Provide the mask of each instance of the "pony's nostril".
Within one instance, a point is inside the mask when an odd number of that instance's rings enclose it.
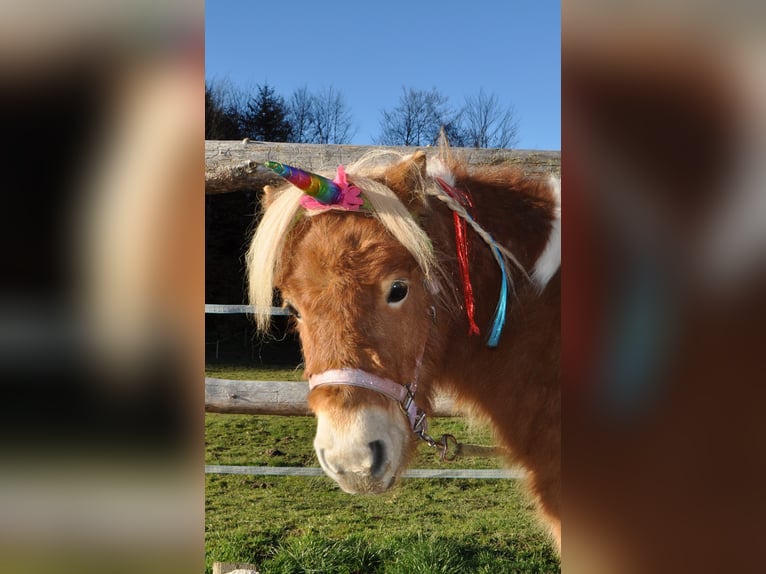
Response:
[[[383,442],[379,440],[376,440],[369,443],[372,454],[372,464],[370,471],[373,476],[379,474],[383,467],[385,460],[385,447]]]
[[[317,452],[318,457],[321,465],[325,468],[327,472],[331,472],[337,474],[343,474],[343,471],[339,469],[336,469],[330,465],[327,461],[325,457],[325,450],[320,448]]]

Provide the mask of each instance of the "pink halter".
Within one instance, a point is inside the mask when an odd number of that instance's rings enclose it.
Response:
[[[425,432],[426,428],[425,413],[417,407],[414,398],[418,383],[418,373],[421,361],[418,360],[417,368],[412,382],[407,385],[400,385],[388,379],[381,377],[360,369],[341,369],[325,371],[309,378],[309,389],[312,390],[323,385],[346,385],[369,389],[384,395],[399,403],[408,417],[410,425],[415,433]]]

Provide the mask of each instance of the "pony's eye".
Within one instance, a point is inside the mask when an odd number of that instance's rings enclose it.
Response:
[[[394,304],[402,302],[406,297],[408,293],[408,284],[403,281],[394,281],[392,284],[386,301],[390,304]]]

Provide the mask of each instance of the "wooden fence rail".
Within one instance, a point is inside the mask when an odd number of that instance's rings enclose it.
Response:
[[[205,141],[206,193],[211,194],[247,190],[260,190],[266,184],[274,184],[283,181],[271,171],[262,167],[263,162],[270,160],[296,165],[304,169],[315,171],[334,169],[337,165],[351,163],[373,149],[386,149],[409,153],[421,148],[431,157],[439,152],[436,148],[393,147],[281,143],[245,141]],[[460,154],[470,165],[494,165],[501,164],[516,165],[528,174],[560,174],[560,152],[555,151],[464,148],[452,148],[455,154]]]
[[[269,414],[295,416],[308,416],[312,414],[307,404],[308,384],[304,382],[248,380],[236,380],[205,377],[205,411],[210,412],[237,414]],[[434,416],[456,416],[454,402],[449,396],[437,395],[434,401]]]
[[[249,380],[237,380],[205,377],[205,412],[237,414],[270,414],[294,416],[308,416],[312,414],[307,403],[308,386],[307,382]],[[205,314],[252,314],[254,307],[249,305],[233,305],[205,304]],[[455,416],[454,400],[444,395],[437,395],[434,400],[434,416]],[[271,307],[271,315],[290,315],[287,310],[277,307]]]

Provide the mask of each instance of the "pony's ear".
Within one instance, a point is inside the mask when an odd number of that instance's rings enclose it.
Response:
[[[264,209],[270,206],[273,201],[275,197],[274,188],[270,185],[265,185],[263,189],[263,193],[261,199],[261,203]]]
[[[423,206],[423,192],[426,175],[426,155],[422,150],[418,150],[410,156],[388,169],[385,173],[385,183],[408,207],[416,209]]]
[[[443,164],[447,165],[451,165],[454,163],[452,154],[450,148],[449,141],[444,126],[442,126],[439,133],[437,145],[439,150],[439,157]]]

